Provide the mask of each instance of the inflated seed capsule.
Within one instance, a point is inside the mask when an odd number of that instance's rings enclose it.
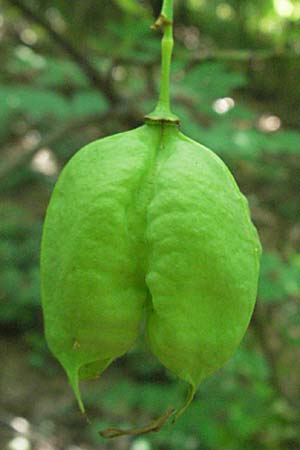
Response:
[[[183,135],[178,128],[178,119],[170,112],[169,89],[169,75],[172,50],[172,0],[164,0],[162,13],[155,25],[164,27],[161,94],[156,110],[147,117],[145,125],[133,130],[96,141],[83,148],[68,163],[60,176],[51,199],[44,226],[41,257],[42,299],[47,340],[50,348],[66,370],[82,411],[84,410],[79,391],[79,381],[100,375],[107,366],[131,347],[138,334],[143,312],[147,312],[147,338],[152,351],[168,369],[190,385],[189,394],[177,417],[183,412],[190,402],[199,383],[228,360],[239,344],[247,328],[255,303],[261,249],[257,233],[251,221],[247,201],[241,193],[227,167],[213,152]],[[124,435],[158,431],[174,411],[170,408],[161,418],[142,428],[124,431],[116,428],[110,428],[100,433],[104,437],[110,438]]]
[[[255,303],[260,247],[256,232],[251,222],[247,203],[226,166],[214,153],[183,135],[174,124],[157,124],[151,122],[137,129],[97,141],[87,146],[75,155],[64,169],[55,188],[48,210],[44,228],[42,251],[42,288],[46,335],[50,348],[65,368],[81,406],[77,381],[99,375],[114,359],[127,351],[132,345],[138,333],[146,298],[149,297],[147,334],[151,349],[163,364],[195,389],[203,378],[225,363],[239,344],[248,325]]]

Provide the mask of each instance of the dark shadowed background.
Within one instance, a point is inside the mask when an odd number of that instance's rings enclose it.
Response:
[[[2,0],[0,7],[0,317],[0,450],[277,450],[300,449],[300,106],[300,0],[180,0],[176,2],[175,51],[172,78],[173,109],[181,117],[185,133],[216,151],[229,166],[249,200],[253,219],[258,228],[264,248],[257,306],[246,337],[233,359],[221,370],[202,384],[192,405],[178,422],[156,435],[105,442],[98,437],[97,430],[112,424],[128,426],[143,424],[159,414],[171,404],[182,401],[186,389],[152,357],[142,337],[131,352],[108,369],[100,380],[83,384],[83,395],[92,422],[89,426],[81,415],[62,369],[49,353],[43,336],[39,286],[39,253],[42,224],[48,200],[60,170],[76,151],[91,140],[135,127],[142,123],[144,113],[150,112],[157,97],[160,54],[160,34],[149,29],[162,3],[157,0]]]

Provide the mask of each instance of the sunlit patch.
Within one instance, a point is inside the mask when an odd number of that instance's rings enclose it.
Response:
[[[29,28],[25,28],[20,34],[20,37],[23,42],[28,45],[34,45],[37,41],[37,35],[33,30]]]
[[[31,162],[31,168],[35,171],[42,173],[45,175],[50,176],[54,175],[58,173],[58,167],[53,153],[50,149],[46,148],[43,148],[36,153]]]
[[[31,445],[28,439],[24,437],[17,437],[13,439],[8,443],[8,450],[31,450]]]
[[[36,130],[32,130],[27,133],[26,134],[24,138],[22,143],[24,148],[27,149],[31,149],[31,148],[39,143],[41,139],[41,137],[40,133]]]
[[[278,116],[272,115],[266,115],[266,114],[261,116],[258,122],[258,126],[261,131],[266,132],[274,132],[281,128],[281,120]]]
[[[57,8],[53,7],[50,7],[46,9],[46,15],[47,19],[51,22],[51,24],[55,29],[56,30],[60,32],[64,32],[66,28],[66,24],[64,19],[60,12]]]
[[[234,10],[231,5],[225,2],[224,3],[220,3],[216,8],[216,13],[219,18],[223,20],[230,20],[234,15]]]
[[[115,66],[112,71],[112,78],[116,81],[122,81],[126,78],[127,72],[125,68],[125,67],[118,65],[120,66]]]
[[[213,104],[213,109],[219,114],[225,114],[235,106],[235,102],[232,98],[228,97],[224,97],[226,98],[221,98],[216,100]]]
[[[271,17],[263,17],[259,22],[259,26],[260,30],[264,33],[273,33],[276,31],[278,31],[278,20],[275,20]]]
[[[245,132],[240,131],[236,133],[235,134],[234,139],[233,139],[235,144],[241,147],[247,147],[249,144],[250,143],[249,138]]]
[[[297,20],[300,19],[300,3],[298,3],[292,6],[294,7],[293,11],[293,19]]]
[[[146,439],[140,438],[134,441],[130,449],[131,450],[152,450],[152,446],[151,445]]]
[[[46,63],[45,62],[44,58],[41,56],[36,54],[31,48],[21,45],[17,47],[16,46],[15,53],[16,55],[20,60],[29,64],[34,68],[36,69],[40,69],[44,67]]]
[[[0,14],[0,29],[4,24],[4,18],[2,14]]]
[[[198,10],[199,9],[203,6],[204,6],[205,2],[205,0],[189,0],[189,6],[194,9]]]
[[[22,417],[15,417],[11,420],[10,424],[12,428],[16,431],[20,433],[26,433],[29,431],[30,425],[28,421]]]
[[[274,6],[277,13],[282,17],[289,17],[293,14],[294,8],[294,6],[290,0],[274,0]]]

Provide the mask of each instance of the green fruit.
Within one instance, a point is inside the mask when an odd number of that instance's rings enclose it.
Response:
[[[137,336],[144,309],[147,302],[147,335],[151,350],[167,368],[191,385],[191,396],[201,381],[225,363],[240,343],[250,320],[256,297],[260,246],[256,231],[251,222],[247,203],[226,166],[213,152],[181,134],[175,124],[149,122],[138,129],[103,139],[90,144],[76,154],[64,169],[55,188],[48,210],[44,230],[42,248],[42,293],[47,341],[52,351],[64,367],[82,408],[77,381],[98,375],[116,358],[126,352],[132,345]]]
[[[255,303],[261,249],[257,233],[251,221],[247,202],[224,163],[211,151],[183,135],[177,127],[179,120],[170,110],[169,78],[173,41],[172,34],[173,0],[164,0],[161,14],[154,27],[163,27],[161,92],[157,107],[147,118],[146,124],[137,129],[100,140],[88,145],[74,156],[64,169],[56,185],[47,213],[44,229],[41,260],[42,272],[42,297],[47,341],[51,350],[66,370],[82,411],[84,410],[79,391],[79,381],[100,375],[110,363],[129,350],[138,334],[142,316],[146,313],[148,342],[151,350],[168,369],[190,385],[189,396],[177,416],[188,406],[200,382],[226,362],[238,346],[247,328]],[[142,428],[124,431],[113,427],[101,432],[101,436],[110,438],[128,434],[132,435],[159,430],[174,411],[170,408],[162,417]]]

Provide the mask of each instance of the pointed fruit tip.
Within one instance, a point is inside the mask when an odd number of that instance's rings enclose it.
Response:
[[[82,400],[80,391],[79,386],[79,373],[78,375],[79,370],[77,367],[76,369],[71,371],[69,369],[68,374],[69,380],[75,396],[80,410],[82,414],[84,414],[87,418],[85,408]]]
[[[195,389],[194,385],[191,384],[190,383],[188,392],[185,403],[183,405],[176,413],[171,423],[173,424],[179,419],[189,406],[191,403],[194,397],[195,393]]]

